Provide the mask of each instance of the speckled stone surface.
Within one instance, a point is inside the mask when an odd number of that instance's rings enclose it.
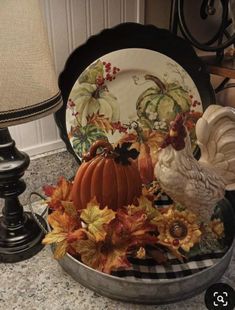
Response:
[[[94,292],[82,286],[68,275],[53,258],[50,247],[45,247],[42,251],[30,259],[22,262],[11,264],[0,264],[0,309],[11,310],[92,310],[102,310],[106,309],[111,310],[139,310],[144,309],[148,310],[153,309],[166,310],[170,309],[181,310],[201,310],[206,309],[204,302],[204,293],[192,298],[178,303],[158,306],[137,305],[113,300],[98,295]],[[34,190],[41,191],[42,185],[50,183],[54,184],[60,175],[64,175],[69,178],[73,176],[76,170],[76,163],[66,151],[44,157],[35,159],[31,161],[31,165],[26,174],[26,180],[28,184],[28,192]],[[234,254],[232,262],[221,280],[226,283],[235,288],[235,256]],[[42,207],[39,206],[37,211],[41,212]],[[27,196],[27,192],[22,199],[25,200]]]

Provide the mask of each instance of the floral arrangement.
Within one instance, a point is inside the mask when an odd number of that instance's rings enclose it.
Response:
[[[55,244],[54,258],[58,259],[62,258],[67,252],[88,266],[100,271],[107,273],[111,273],[113,269],[124,268],[130,266],[129,257],[135,257],[141,259],[148,257],[154,258],[159,265],[167,262],[167,253],[169,252],[182,261],[187,255],[193,247],[199,243],[202,233],[197,221],[196,215],[186,210],[180,210],[177,206],[171,205],[166,208],[156,208],[153,203],[154,198],[153,193],[158,185],[148,189],[144,187],[141,196],[132,204],[113,210],[107,207],[101,208],[99,204],[94,197],[84,209],[75,208],[72,199],[72,191],[73,183],[61,177],[56,186],[45,186],[44,191],[48,198],[47,203],[50,210],[48,217],[48,222],[51,228],[51,232],[46,235],[43,241],[44,244]],[[212,224],[211,229],[217,237],[222,236],[223,232],[223,225],[220,221],[216,220]]]

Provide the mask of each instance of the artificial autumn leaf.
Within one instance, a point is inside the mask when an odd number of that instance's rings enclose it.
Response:
[[[72,231],[76,229],[81,227],[81,223],[79,219],[80,218],[75,219],[71,217],[66,213],[65,213],[58,210],[48,215],[48,222],[53,229],[59,229],[67,232],[68,231]]]
[[[82,210],[80,217],[83,220],[87,226],[88,231],[93,235],[96,241],[99,241],[104,240],[107,233],[104,226],[105,225],[111,222],[111,220],[115,218],[115,213],[112,209],[108,209],[107,207],[101,210],[99,205],[95,199],[94,199],[87,204],[87,208]]]
[[[110,273],[114,268],[116,269],[122,267],[128,267],[130,264],[127,259],[126,256],[127,245],[122,247],[115,247],[111,244],[107,244],[103,241],[97,242],[93,239],[89,239],[85,240],[81,240],[76,242],[75,247],[76,251],[80,254],[82,262],[91,267],[95,269],[106,273]]]
[[[88,239],[86,240],[80,240],[74,243],[74,247],[77,253],[78,252],[81,256],[81,261],[87,265],[88,266],[98,270],[102,270],[102,268],[105,258],[103,254],[101,252],[101,248],[102,244],[100,241],[99,243],[92,239]]]
[[[78,218],[74,219],[67,214],[57,210],[48,216],[48,222],[52,228],[52,231],[48,233],[42,241],[43,244],[49,244],[56,243],[55,248],[54,257],[57,259],[61,258],[69,249],[72,243],[76,240],[82,239],[86,238],[86,234],[85,230],[81,228],[81,224]]]
[[[129,246],[125,245],[121,246],[123,247],[116,247],[108,249],[105,253],[106,260],[103,267],[103,272],[110,273],[114,269],[125,268],[130,267],[131,264],[129,262],[126,256],[127,247]]]
[[[224,224],[220,219],[216,219],[216,218],[212,220],[211,221],[209,224],[209,228],[212,232],[216,239],[220,239],[224,237]]]
[[[136,253],[136,258],[141,259],[145,259],[146,257],[146,251],[144,247],[140,247]]]
[[[73,202],[69,201],[62,201],[61,203],[63,207],[65,213],[73,218],[77,218],[79,216],[76,208],[75,207]]]
[[[149,244],[155,243],[157,240],[157,238],[149,234],[156,232],[156,227],[150,224],[144,211],[140,210],[129,215],[128,210],[121,208],[117,211],[116,217],[109,225],[108,235],[112,241],[113,244],[122,244],[126,243],[129,244],[129,247],[136,245]]]
[[[104,130],[105,132],[109,132],[109,131],[113,132],[113,127],[109,120],[109,118],[104,116],[103,114],[99,114],[99,111],[98,113],[94,113],[91,115],[87,116],[87,123],[92,124],[99,128]]]
[[[54,210],[62,210],[64,209],[62,203],[64,201],[72,201],[71,193],[72,189],[72,182],[67,181],[64,177],[61,177],[58,182],[57,185],[58,186],[44,186],[43,189],[46,194],[50,196],[50,200],[48,203],[49,208],[53,209]]]
[[[52,185],[45,185],[44,187],[43,185],[43,190],[45,195],[49,197],[52,196],[53,193],[56,187]]]
[[[162,190],[160,186],[160,185],[157,180],[153,180],[155,181],[151,182],[150,186],[145,184],[142,188],[142,195],[145,197],[149,200],[153,202],[154,200],[158,200],[161,196],[162,194]]]
[[[168,243],[166,243],[162,241],[158,241],[158,244],[163,246],[167,248],[165,249],[169,249],[167,250],[181,262],[183,262],[183,258],[185,258],[185,256],[178,251],[179,250],[175,248]]]
[[[137,199],[138,201],[138,206],[132,205],[127,206],[129,214],[132,215],[136,212],[143,211],[146,215],[151,224],[155,224],[157,221],[157,220],[161,218],[161,213],[156,209],[158,208],[154,207],[152,201],[151,201],[147,198],[145,196],[141,196]]]
[[[60,241],[60,242],[56,244],[54,252],[54,257],[55,259],[59,259],[63,257],[66,253],[68,248],[68,242],[67,244],[66,240],[62,241]]]

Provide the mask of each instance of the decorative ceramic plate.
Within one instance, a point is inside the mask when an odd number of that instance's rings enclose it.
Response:
[[[68,100],[66,114],[66,121],[67,133],[74,151],[81,161],[83,154],[87,152],[93,142],[99,139],[104,139],[114,144],[121,142],[132,142],[139,151],[139,144],[149,145],[152,161],[156,161],[157,150],[167,133],[170,122],[174,120],[178,113],[187,113],[189,130],[194,128],[195,123],[202,113],[202,107],[200,95],[193,81],[186,71],[175,61],[161,53],[149,50],[132,48],[111,52],[96,60],[81,73],[71,91]],[[192,139],[195,137],[192,132]]]
[[[100,138],[107,139],[113,143],[118,143],[121,138],[132,143],[136,142],[136,138],[147,139],[160,143],[170,121],[178,112],[187,111],[201,112],[210,104],[215,102],[215,96],[205,67],[201,60],[195,53],[192,47],[188,42],[164,29],[159,29],[151,25],[143,25],[136,23],[124,23],[115,27],[104,30],[98,34],[89,38],[87,42],[77,48],[69,57],[59,78],[59,83],[64,103],[62,107],[55,115],[55,119],[60,131],[60,135],[65,143],[67,148],[79,163],[82,155],[93,141]],[[191,115],[191,128],[199,114]],[[136,149],[141,146],[135,145]]]
[[[152,133],[158,133],[160,137],[168,131],[168,126],[178,113],[184,112],[188,112],[195,115],[195,119],[202,111],[201,99],[197,89],[191,78],[183,68],[173,60],[166,56],[157,52],[144,49],[123,49],[105,55],[91,64],[79,77],[71,91],[68,101],[66,115],[66,123],[68,135],[72,146],[80,160],[83,153],[88,151],[90,144],[98,139],[107,139],[112,143],[116,143],[125,136],[128,139],[127,135],[142,135],[137,131]]]

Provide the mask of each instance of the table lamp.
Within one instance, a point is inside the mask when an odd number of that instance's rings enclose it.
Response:
[[[27,187],[21,178],[30,162],[29,156],[16,148],[8,130],[9,126],[28,122],[45,116],[58,110],[62,104],[62,99],[58,88],[56,75],[51,57],[45,28],[43,24],[39,3],[37,0],[1,0],[0,7],[0,198],[4,199],[4,205],[0,219],[0,262],[15,262],[29,258],[38,252],[42,247],[41,241],[43,237],[43,233],[30,212],[24,211],[18,197]],[[37,215],[38,220],[45,226],[43,218]]]

